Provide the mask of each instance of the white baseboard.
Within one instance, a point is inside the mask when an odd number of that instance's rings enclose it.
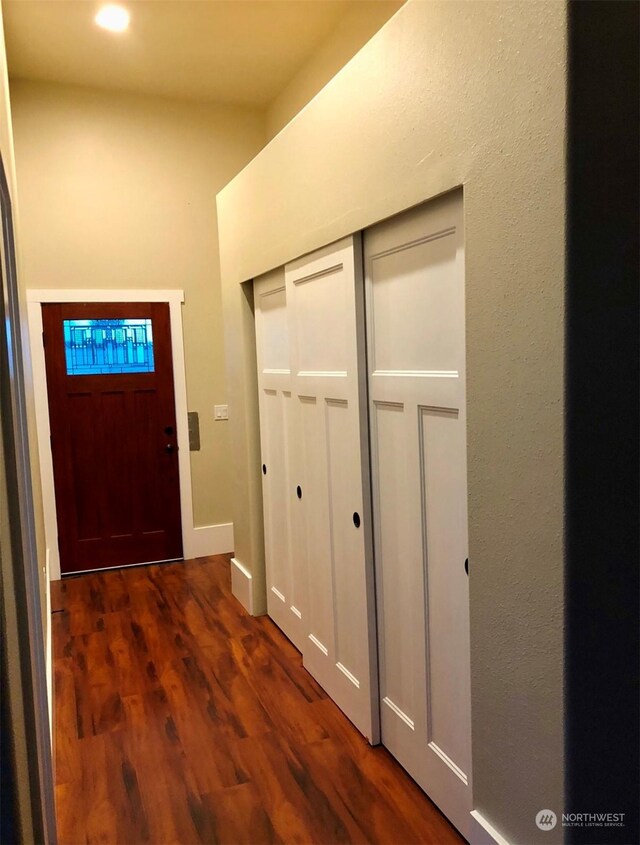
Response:
[[[51,590],[50,552],[47,547],[46,553],[44,577],[45,583],[45,645],[46,679],[49,717],[50,737],[53,749],[53,657],[52,653]]]
[[[249,614],[253,615],[253,600],[252,577],[251,573],[235,558],[231,558],[231,571],[232,593]]]
[[[474,809],[471,813],[470,845],[511,845],[480,813]]]
[[[188,559],[213,555],[231,553],[234,549],[233,522],[215,525],[196,527],[184,536],[184,558]]]

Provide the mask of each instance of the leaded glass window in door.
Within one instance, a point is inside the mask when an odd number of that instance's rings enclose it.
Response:
[[[93,320],[73,319],[63,319],[66,368],[68,375],[86,375],[154,372],[154,360],[152,322],[151,318],[134,318],[130,319],[97,319]]]

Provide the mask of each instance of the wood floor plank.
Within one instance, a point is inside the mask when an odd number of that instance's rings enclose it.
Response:
[[[98,630],[98,620],[103,613],[96,609],[91,597],[91,581],[89,577],[77,576],[69,580],[64,601],[64,606],[69,615],[69,632],[73,637],[92,633]]]
[[[167,698],[161,688],[147,694],[126,697],[123,701],[129,729],[122,735],[131,767],[135,771],[141,801],[148,824],[150,843],[196,843],[202,841],[190,815],[189,807],[199,794],[197,781],[180,741]],[[131,844],[139,842],[124,824],[119,835],[129,835]]]
[[[131,832],[132,841],[142,843],[150,842],[149,810],[142,800],[140,777],[136,766],[132,760],[124,732],[112,732],[103,735],[105,751],[105,771],[107,779],[107,800],[118,820],[118,826]]]
[[[60,845],[87,843],[170,845],[262,845],[266,843],[366,843],[372,845],[453,845],[464,841],[384,748],[372,748],[303,667],[301,655],[268,618],[251,618],[231,594],[228,556],[94,573],[66,579],[55,587],[54,641],[56,802]]]
[[[82,791],[82,779],[62,783],[56,783],[55,792],[56,817],[58,841],[62,845],[78,845],[86,842],[86,820],[85,797]]]
[[[244,772],[235,766],[234,762],[226,751],[224,732],[220,727],[217,715],[205,714],[201,697],[189,689],[178,664],[162,674],[162,681],[181,742],[197,781],[200,794],[214,790],[236,785],[248,779]],[[209,742],[203,742],[204,737],[208,738]]]
[[[234,714],[231,723],[237,738],[268,733],[274,729],[274,723],[257,695],[237,666],[229,649],[223,660],[220,659],[220,653],[218,649],[202,648],[204,659],[202,667],[212,688],[212,693],[216,701],[225,703],[223,709]]]
[[[249,773],[278,837],[285,843],[304,843],[322,841],[326,838],[328,828],[340,826],[337,818],[327,819],[330,810],[324,797],[312,808],[305,793],[295,778],[299,769],[284,741],[280,744],[273,733],[265,736],[243,740],[236,745],[234,752],[238,754],[242,764]],[[344,830],[345,838],[339,841],[348,841]]]
[[[84,797],[85,816],[84,823],[85,841],[90,845],[110,845],[110,831],[117,827],[120,821],[109,795],[110,773],[107,763],[106,740],[103,735],[87,736],[81,745],[82,759],[82,793]]]
[[[325,725],[332,738],[345,753],[347,757],[353,760],[359,771],[368,781],[375,784],[377,790],[388,805],[391,816],[410,821],[414,832],[408,841],[425,842],[437,842],[446,845],[462,841],[459,835],[414,781],[403,773],[402,789],[398,788],[398,763],[384,747],[371,748],[364,738],[344,716],[334,702],[327,698],[312,705],[317,718]],[[431,811],[416,814],[412,809],[426,803]],[[339,765],[335,767],[338,774],[342,773],[343,767]]]
[[[223,845],[254,845],[259,842],[268,845],[284,842],[277,835],[259,794],[252,782],[247,782],[226,790],[210,793],[203,797],[203,804],[207,811],[206,820],[207,828],[203,828],[203,842],[214,842]]]
[[[109,647],[108,635],[103,631],[98,631],[93,633],[74,637],[72,642],[71,659],[74,675],[78,738],[116,729],[122,724],[123,718],[121,695],[117,685],[114,659]]]
[[[80,756],[80,745],[78,741],[77,720],[77,712],[73,669],[70,658],[63,657],[56,659],[54,667],[54,686],[56,693],[56,706],[57,728],[54,746],[55,774],[57,785],[68,783],[78,780],[81,776],[82,768]]]
[[[147,676],[148,670],[148,661],[145,653],[141,654],[136,637],[132,629],[132,615],[128,609],[118,612],[110,612],[104,615],[104,630],[113,659],[113,670],[118,691],[122,697],[144,692],[148,688],[149,680]]]
[[[305,671],[306,678],[302,678],[302,671],[285,670],[279,661],[275,659],[269,649],[256,633],[232,642],[237,666],[253,689],[272,720],[285,729],[287,733],[303,743],[317,741],[328,737],[325,728],[312,715],[307,705],[312,701],[319,700],[320,694],[316,692],[316,685],[312,678]]]

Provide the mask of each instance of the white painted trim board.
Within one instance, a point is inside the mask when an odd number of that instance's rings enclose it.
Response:
[[[53,684],[53,650],[52,635],[50,569],[50,551],[47,547],[46,554],[44,572],[45,580],[45,650],[46,682],[48,703],[49,727],[52,750],[54,737],[53,728],[53,697],[54,693]]]
[[[233,523],[225,523],[221,524],[204,526],[198,526],[193,528],[190,557],[194,558],[233,552],[234,548],[234,544]]]
[[[249,571],[240,561],[235,558],[231,558],[231,577],[232,593],[250,615],[254,615],[252,575]]]
[[[470,845],[511,845],[482,815],[478,810],[472,810],[471,814]]]

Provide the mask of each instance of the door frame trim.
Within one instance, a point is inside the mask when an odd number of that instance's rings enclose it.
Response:
[[[195,556],[199,539],[194,525],[187,409],[186,377],[181,306],[185,299],[183,290],[173,289],[138,290],[28,289],[26,292],[30,350],[31,354],[37,438],[41,480],[46,544],[50,557],[50,580],[59,580],[61,576],[53,468],[44,347],[42,341],[42,304],[87,302],[108,303],[162,302],[169,304],[178,453],[183,554],[185,559]]]
[[[13,804],[9,811],[24,836],[32,836],[44,845],[57,843],[50,714],[47,684],[47,662],[42,617],[40,577],[34,508],[34,494],[30,461],[33,451],[29,436],[25,340],[22,325],[23,318],[16,261],[16,246],[13,202],[5,168],[4,151],[0,151],[0,307],[3,323],[0,333],[0,343],[5,347],[9,391],[1,410],[6,417],[0,430],[0,441],[1,486],[6,486],[7,499],[6,510],[10,522],[8,542],[0,572],[0,607],[5,606],[2,625],[4,637],[3,649],[8,671],[4,692],[8,706],[7,733],[12,736],[14,748],[9,750],[9,759],[14,768],[13,776],[9,776],[9,799]],[[13,153],[10,148],[9,165],[13,171]]]

